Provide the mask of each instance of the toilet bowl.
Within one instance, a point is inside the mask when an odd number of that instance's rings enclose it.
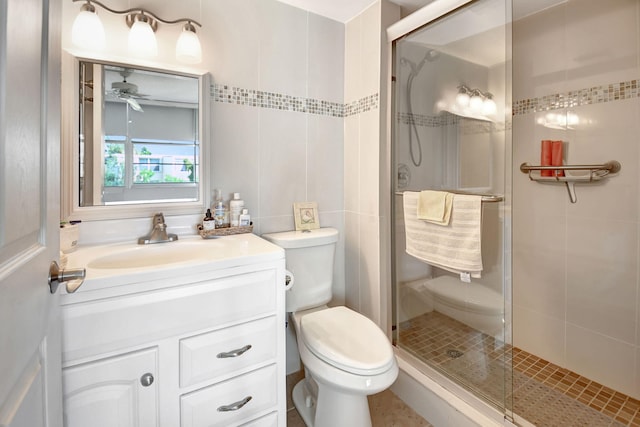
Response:
[[[294,326],[299,354],[305,370],[305,378],[293,388],[293,401],[307,427],[370,427],[371,423],[367,395],[377,393],[389,387],[397,378],[398,366],[389,340],[382,330],[370,319],[346,307],[326,307],[332,296],[333,267],[338,231],[332,228],[324,228],[305,232],[299,231],[266,234],[262,237],[284,248],[288,273],[293,276],[292,287],[286,291],[286,306]]]
[[[429,312],[434,310],[463,323],[483,333],[499,338],[504,332],[504,300],[501,294],[485,285],[478,283],[464,283],[455,277],[444,275],[434,278],[425,278],[403,283],[401,287],[401,302],[405,307],[405,312],[416,315],[423,314],[418,311],[419,306],[423,307],[422,312]]]
[[[367,395],[374,394],[386,389],[396,380],[398,373],[398,366],[388,339],[380,329],[368,318],[343,306],[329,308],[308,310],[292,314],[296,331],[298,348],[307,377],[294,387],[293,398],[295,406],[308,426],[371,426]]]

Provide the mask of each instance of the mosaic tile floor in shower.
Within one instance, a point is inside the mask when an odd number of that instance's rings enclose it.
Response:
[[[434,311],[416,317],[401,324],[398,345],[438,370],[481,395],[498,407],[510,406],[513,401],[513,412],[539,427],[600,426],[621,427],[625,426],[640,427],[640,401],[632,398],[537,357],[519,349],[506,346],[500,341],[439,313]],[[513,359],[513,372],[504,368],[506,362],[508,367]]]

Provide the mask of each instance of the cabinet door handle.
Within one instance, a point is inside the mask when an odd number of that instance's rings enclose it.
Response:
[[[217,358],[229,358],[236,357],[240,356],[253,347],[249,345],[244,346],[244,347],[226,352],[222,352],[216,355]]]
[[[217,408],[218,413],[219,412],[223,412],[236,411],[240,409],[248,403],[252,398],[252,396],[248,396],[243,399],[237,402],[228,405],[224,405]]]
[[[147,387],[151,385],[154,381],[154,377],[151,373],[147,373],[143,375],[142,375],[140,379],[142,386]]]

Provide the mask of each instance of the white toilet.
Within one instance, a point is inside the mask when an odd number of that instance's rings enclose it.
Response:
[[[385,390],[394,382],[398,374],[398,366],[389,340],[379,327],[363,315],[341,306],[329,308],[325,305],[331,300],[334,256],[339,232],[331,227],[307,231],[294,231],[266,234],[261,237],[285,249],[287,270],[292,274],[293,284],[286,294],[286,308],[295,327],[298,348],[305,371],[305,378],[294,387],[293,400],[297,410],[308,427],[370,427],[371,423],[367,396]]]

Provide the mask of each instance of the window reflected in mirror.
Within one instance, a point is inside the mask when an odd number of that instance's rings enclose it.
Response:
[[[197,201],[199,196],[200,170],[199,101],[199,79],[195,77],[127,67],[79,61],[80,89],[79,134],[79,206],[94,206]]]

